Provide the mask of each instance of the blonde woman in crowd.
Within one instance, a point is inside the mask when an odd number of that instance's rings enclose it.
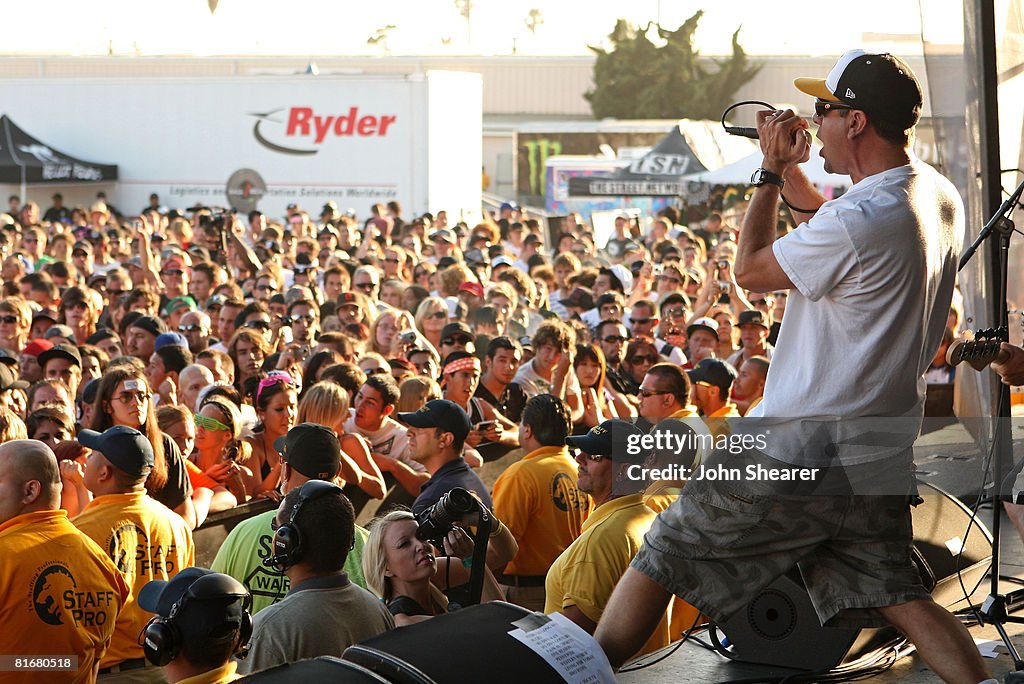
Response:
[[[471,571],[460,559],[472,558],[473,544],[467,533],[457,524],[445,539],[445,556],[440,555],[433,545],[416,537],[418,525],[412,512],[398,510],[387,514],[371,523],[369,537],[363,549],[362,564],[367,587],[385,602],[399,627],[421,622],[448,611],[448,602],[443,590],[465,584],[470,581]],[[501,568],[518,553],[518,544],[504,525],[495,519],[489,542],[481,602],[505,599],[493,575],[494,570]]]
[[[330,428],[338,435],[342,450],[342,476],[346,482],[357,486],[372,498],[382,499],[386,493],[383,475],[372,459],[366,442],[361,436],[345,433],[344,423],[349,415],[349,397],[343,388],[333,382],[322,382],[314,385],[305,392],[299,405],[297,423],[316,423]]]

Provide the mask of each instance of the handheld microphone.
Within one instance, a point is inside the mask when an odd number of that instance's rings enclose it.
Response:
[[[758,105],[766,109],[775,110],[776,108],[768,103],[760,101],[741,101],[730,106],[724,111],[721,120],[721,124],[726,133],[751,139],[759,139],[758,130],[754,127],[746,127],[730,126],[725,123],[725,117],[735,108],[746,105]]]
[[[725,126],[724,128],[727,133],[733,135],[740,136],[752,139],[759,139],[759,135],[757,129],[752,127],[747,127]]]

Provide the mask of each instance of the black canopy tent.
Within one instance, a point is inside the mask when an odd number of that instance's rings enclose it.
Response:
[[[574,177],[569,179],[569,196],[674,196],[683,194],[687,182],[681,180],[683,176],[707,170],[683,136],[680,128],[677,124],[658,144],[642,157],[608,175]]]
[[[27,133],[19,127],[7,116],[0,117],[0,183],[21,185],[21,196],[25,198],[26,186],[30,184],[72,184],[115,181],[118,177],[118,166],[85,161],[56,150]]]

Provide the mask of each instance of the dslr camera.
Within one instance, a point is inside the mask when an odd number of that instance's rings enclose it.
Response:
[[[453,528],[453,523],[467,514],[479,511],[480,507],[479,501],[464,488],[456,487],[446,493],[432,506],[420,512],[416,517],[418,527],[416,535],[422,541],[430,542],[442,552],[444,551],[444,541],[448,534]]]

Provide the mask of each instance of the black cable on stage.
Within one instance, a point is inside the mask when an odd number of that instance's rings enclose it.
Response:
[[[620,673],[624,673],[636,671],[647,668],[664,660],[675,653],[686,642],[697,627],[703,615],[699,612],[691,625],[683,634],[680,640],[675,644],[665,653],[650,662],[640,664],[618,670]]]

